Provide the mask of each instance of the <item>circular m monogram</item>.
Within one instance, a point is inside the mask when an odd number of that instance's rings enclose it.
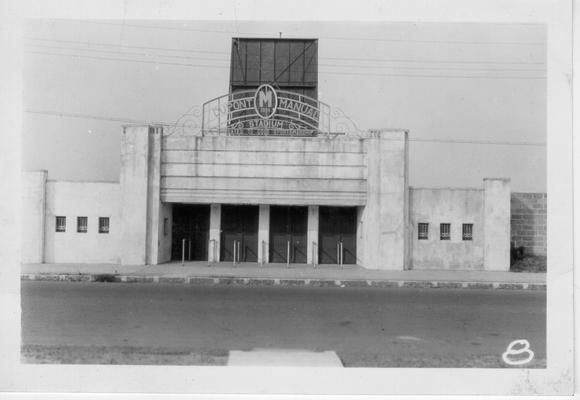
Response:
[[[275,113],[277,108],[277,94],[274,88],[267,84],[263,84],[257,88],[254,98],[254,107],[257,115],[263,119],[268,119],[272,117]]]

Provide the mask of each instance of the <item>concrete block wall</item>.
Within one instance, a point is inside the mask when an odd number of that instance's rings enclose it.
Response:
[[[521,193],[515,192],[511,194],[511,242],[516,247],[523,246],[526,254],[542,256],[546,256],[547,252],[547,193]]]

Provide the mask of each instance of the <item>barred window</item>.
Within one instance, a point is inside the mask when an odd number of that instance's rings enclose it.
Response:
[[[428,238],[428,228],[429,224],[427,223],[418,223],[418,240],[427,240]]]
[[[64,216],[56,216],[56,232],[65,232],[66,230],[66,217]]]
[[[440,226],[440,240],[450,240],[450,223],[441,223]]]
[[[109,217],[99,217],[99,233],[109,233]]]
[[[464,241],[467,240],[473,240],[473,224],[463,224],[462,231],[462,238]]]
[[[88,222],[88,218],[85,216],[81,216],[83,217],[77,217],[77,232],[81,233],[85,233],[87,232]]]

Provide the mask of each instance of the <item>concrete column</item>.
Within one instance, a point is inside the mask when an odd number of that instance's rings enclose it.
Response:
[[[209,240],[208,258],[209,262],[220,262],[220,248],[221,226],[221,204],[211,204],[210,209],[210,223]]]
[[[161,181],[160,177],[161,161],[162,133],[162,128],[158,127],[150,127],[148,132],[149,146],[148,168],[147,189],[148,193],[147,214],[148,218],[147,225],[147,235],[146,264],[155,265],[165,260],[165,254],[161,249],[163,236],[159,234],[162,228],[163,220],[162,214],[164,214],[163,205],[160,200],[160,185]]]
[[[123,129],[121,141],[121,159],[120,186],[122,229],[121,242],[121,265],[131,265],[156,264],[159,259],[159,216],[161,212],[161,204],[159,199],[160,175],[160,161],[162,128],[146,126],[128,126]]]
[[[269,240],[270,218],[270,205],[259,205],[259,220],[258,243],[258,263],[264,264],[269,262]]]
[[[24,172],[22,176],[22,207],[21,211],[22,217],[21,258],[21,262],[26,263],[43,263],[45,252],[46,206],[46,192],[47,170],[30,172]],[[50,226],[54,227],[54,222]],[[69,225],[72,222],[67,221]]]
[[[319,206],[308,206],[307,233],[307,263],[312,265],[315,261],[318,265],[318,251],[319,229]]]
[[[356,253],[361,265],[368,269],[402,270],[406,267],[408,251],[408,239],[407,235],[408,223],[407,132],[403,131],[379,131],[370,131],[366,140],[367,156],[367,202],[363,210],[359,212],[358,223],[357,242],[360,246]]]
[[[485,177],[484,182],[484,269],[492,271],[509,271],[510,265],[510,233],[511,203],[510,180],[501,178],[494,179]]]

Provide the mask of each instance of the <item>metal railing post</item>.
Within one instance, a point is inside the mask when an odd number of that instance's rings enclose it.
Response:
[[[337,244],[337,267],[340,267],[340,245],[338,241]]]
[[[191,261],[191,239],[188,239],[188,261]]]
[[[313,268],[316,269],[317,261],[317,253],[316,249],[317,245],[316,242],[312,242],[312,256]]]
[[[235,268],[236,264],[236,254],[237,246],[237,242],[235,239],[233,242],[233,265]]]
[[[287,244],[287,268],[289,268],[290,262],[290,242],[288,239]]]
[[[342,269],[343,267],[343,243],[341,240],[340,245],[340,263]]]
[[[185,243],[186,239],[182,239],[182,266],[184,265],[185,257]]]

